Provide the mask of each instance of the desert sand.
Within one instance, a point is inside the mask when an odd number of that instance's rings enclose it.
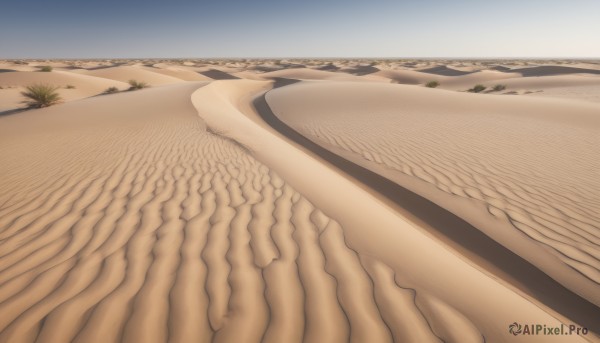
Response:
[[[555,61],[299,60],[122,60],[0,61],[0,342],[600,342],[600,65],[599,61]],[[43,109],[23,109],[21,91],[36,82],[57,86],[63,102]],[[578,326],[590,331],[585,335],[512,335],[507,328],[511,323]],[[129,79],[147,83],[149,88],[127,92]],[[478,94],[466,91],[478,83],[488,87]],[[440,83],[436,89],[423,86],[432,80]],[[120,90],[113,94],[103,94],[111,86]],[[52,72],[40,71],[42,66],[53,66]]]

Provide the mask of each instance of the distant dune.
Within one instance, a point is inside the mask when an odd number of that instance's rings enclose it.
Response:
[[[151,85],[159,85],[176,83],[182,81],[181,79],[175,77],[152,71],[146,68],[133,66],[120,66],[116,67],[112,67],[90,70],[74,70],[73,72],[79,73],[87,75],[126,82],[133,79],[138,81],[145,82]]]
[[[237,79],[239,78],[235,76],[226,72],[215,69],[211,69],[211,70],[200,72],[201,74],[214,80],[224,80],[233,79]]]
[[[600,70],[596,69],[588,69],[572,67],[564,66],[537,66],[539,67],[519,68],[515,69],[511,69],[510,72],[516,73],[520,73],[524,77],[529,77],[550,76],[554,75],[577,74],[600,74]]]
[[[457,76],[466,75],[470,73],[471,72],[467,72],[447,67],[448,66],[435,66],[437,67],[428,68],[420,70],[419,69],[420,72],[432,74],[446,76]]]

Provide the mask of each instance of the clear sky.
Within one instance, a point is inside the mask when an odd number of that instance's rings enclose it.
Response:
[[[218,0],[210,1],[195,0],[77,0],[30,0],[26,1],[1,1],[0,6],[0,58],[89,58],[114,57],[408,57],[600,57],[600,0],[414,0],[410,1],[400,0],[276,0]]]

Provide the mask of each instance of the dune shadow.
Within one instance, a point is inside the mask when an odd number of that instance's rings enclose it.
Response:
[[[510,68],[503,66],[495,66],[487,68],[488,70],[504,72],[511,72],[511,68]]]
[[[470,255],[483,260],[486,264],[495,268],[500,275],[505,274],[518,281],[514,285],[522,291],[570,319],[596,333],[600,333],[600,308],[562,285],[523,258],[489,237],[460,217],[448,211],[429,200],[364,167],[358,165],[324,148],[293,129],[275,115],[266,101],[267,92],[254,100],[253,104],[257,112],[264,121],[280,133],[330,163],[341,171],[367,186],[398,206],[416,221],[422,224],[434,234],[455,243]],[[274,88],[282,87],[299,82],[299,80],[276,78]]]
[[[199,73],[215,80],[229,80],[240,79],[240,78],[225,72],[219,70],[213,69],[208,70],[210,71],[200,72]]]
[[[80,69],[93,70],[99,70],[111,68],[127,65],[128,64],[124,62],[122,63],[115,63],[111,65],[106,66],[106,65],[99,66],[87,68],[82,68]]]
[[[371,74],[379,71],[381,70],[371,65],[367,65],[369,66],[361,66],[350,68],[341,69],[338,71],[358,76],[362,76]]]
[[[329,71],[338,71],[340,68],[336,66],[333,63],[329,63],[322,66],[315,68],[316,70]]]
[[[459,76],[471,74],[474,72],[469,72],[453,69],[446,66],[438,66],[430,68],[418,70],[421,72],[438,75],[443,76]]]
[[[600,70],[582,68],[563,66],[540,66],[536,67],[510,69],[506,72],[516,73],[520,73],[524,77],[556,76],[557,75],[580,74],[595,74],[600,75]]]

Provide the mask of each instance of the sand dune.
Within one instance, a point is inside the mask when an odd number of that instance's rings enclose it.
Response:
[[[373,74],[387,78],[388,78],[395,83],[415,85],[420,84],[426,84],[427,82],[439,79],[439,77],[433,76],[431,74],[425,73],[419,71],[411,70],[393,70],[390,69],[386,70],[381,70]]]
[[[341,71],[339,72],[335,72],[323,70],[318,70],[306,68],[296,68],[292,69],[288,69],[261,74],[261,77],[265,79],[283,78],[305,80],[327,80],[350,81],[358,81],[363,82],[367,81],[390,82],[387,79],[376,74],[369,74],[365,76],[352,75]]]
[[[216,69],[212,69],[203,72],[199,72],[203,75],[211,79],[216,80],[239,79],[238,78],[238,77],[224,71]]]
[[[600,76],[594,75],[559,75],[557,76],[546,76],[527,78],[512,78],[504,80],[501,83],[512,89],[530,89],[534,90],[541,89],[586,86],[600,86]]]
[[[445,76],[459,76],[466,75],[470,73],[470,71],[463,71],[445,66],[437,66],[433,67],[419,70],[420,72],[438,75]]]
[[[438,243],[427,238],[424,242],[421,231],[410,229],[411,225],[405,219],[391,214],[388,209],[355,184],[326,168],[301,152],[280,143],[275,132],[258,119],[250,107],[244,108],[238,99],[249,99],[252,87],[261,89],[260,83],[246,82],[248,90],[240,89],[241,81],[214,84],[201,89],[194,94],[193,100],[208,126],[241,143],[255,153],[258,158],[276,171],[293,186],[301,189],[323,212],[335,217],[342,227],[348,244],[361,257],[371,256],[394,270],[402,288],[412,288],[419,294],[428,294],[436,298],[435,302],[440,305],[429,315],[447,308],[465,333],[462,337],[467,341],[471,333],[474,341],[481,340],[481,334],[487,337],[499,334],[491,340],[502,340],[503,333],[492,333],[482,328],[493,326],[479,310],[459,300],[467,296],[476,296],[477,289],[490,287],[498,291],[498,298],[478,298],[475,302],[499,316],[507,313],[503,307],[508,303],[520,307],[519,311],[536,312],[536,307],[520,303],[524,299],[500,285],[492,286],[488,284],[492,279],[478,272],[455,255],[446,255],[447,250],[437,248]],[[444,321],[435,332],[452,332],[451,321]],[[445,261],[444,265],[429,263],[427,258],[418,256],[436,254],[435,261]],[[452,283],[444,283],[442,289],[439,280],[444,280],[447,273],[454,274]],[[241,120],[240,111],[254,121]],[[597,308],[588,304],[588,309],[597,314]],[[450,340],[453,335],[462,336],[455,332],[443,340]],[[595,315],[588,313],[587,322]],[[397,234],[404,238],[393,239]],[[319,183],[309,182],[318,178]],[[413,261],[408,265],[401,261]],[[396,328],[401,324],[389,324]],[[437,275],[433,281],[430,275]],[[372,214],[365,218],[364,213]],[[438,252],[445,256],[437,256]],[[395,242],[390,245],[385,242]]]
[[[39,83],[48,84],[59,87],[59,93],[64,100],[69,101],[83,98],[99,94],[103,92],[110,87],[116,87],[122,90],[126,89],[130,86],[122,82],[109,80],[101,78],[61,71],[55,71],[51,72],[14,72],[0,73],[0,87],[7,88],[0,90],[0,112],[22,107],[22,103],[23,99],[20,94],[26,86]],[[69,85],[75,87],[72,89],[66,89]]]
[[[520,73],[524,77],[529,77],[550,76],[554,75],[577,74],[600,74],[600,70],[596,69],[579,68],[575,67],[567,66],[538,66],[536,67],[523,68],[511,69],[510,72],[513,73]]]
[[[598,102],[595,96],[597,88],[600,84],[600,76],[589,74],[576,74],[530,77],[524,77],[519,73],[507,68],[507,70],[483,70],[454,76],[434,75],[422,71],[408,70],[382,70],[370,75],[388,78],[393,83],[412,85],[423,85],[430,81],[439,81],[439,88],[457,91],[465,91],[477,84],[482,84],[490,90],[497,84],[505,85],[506,90],[495,94],[507,93],[512,94],[548,93],[542,96],[561,98],[567,98]],[[291,78],[307,80],[296,76],[291,74]],[[336,80],[334,77],[329,79]]]
[[[340,72],[343,72],[348,73],[353,75],[362,76],[374,73],[379,71],[379,69],[372,65],[359,65],[354,67],[339,69]]]
[[[388,78],[395,83],[415,85],[418,84],[425,84],[430,81],[438,81],[440,84],[439,88],[455,90],[465,90],[470,88],[479,83],[488,84],[492,85],[498,83],[504,84],[505,80],[509,80],[519,76],[519,74],[515,74],[492,71],[481,71],[463,74],[459,76],[452,76],[434,75],[420,71],[406,70],[383,70],[374,74]]]
[[[598,150],[593,148],[599,143],[600,120],[597,105],[562,103],[558,101],[518,98],[509,99],[413,88],[399,85],[369,85],[345,83],[323,85],[316,83],[301,83],[269,92],[268,103],[284,121],[318,143],[322,144],[422,195],[464,218],[493,238],[534,263],[551,276],[599,305],[600,265],[597,236],[600,186],[597,172]],[[379,105],[374,108],[364,108],[366,98]],[[415,147],[409,151],[398,147]],[[564,163],[571,156],[579,156]],[[365,120],[365,110],[369,119]]]
[[[533,96],[537,96],[553,98],[559,98],[580,100],[593,102],[600,103],[600,85],[596,84],[595,85],[581,86],[572,86],[566,87],[562,86],[544,89],[543,92],[536,92],[528,95]]]
[[[486,69],[490,65],[510,65],[511,69],[540,66],[536,64],[456,61],[442,65],[440,61],[210,60],[0,61],[0,69],[35,70],[41,65],[54,65],[52,73],[24,71],[0,73],[0,111],[18,103],[22,87],[34,81],[76,87],[59,91],[69,101],[49,108],[0,115],[0,342],[509,342],[599,342],[600,284],[598,141],[600,127],[598,103],[560,99],[565,89],[593,97],[597,76],[580,74],[532,77]],[[587,336],[512,336],[507,327],[513,322],[551,325],[578,324],[592,330]],[[540,81],[551,99],[456,92],[481,82],[501,82],[525,89]],[[95,97],[110,85],[127,89],[130,78],[159,87]],[[407,69],[456,70],[460,76],[444,76]],[[428,89],[420,85],[437,78],[446,89]],[[569,62],[571,68],[588,67]]]
[[[158,65],[160,66],[150,68],[148,67],[143,67],[143,69],[153,72],[173,77],[185,81],[209,81],[213,79],[209,78],[202,75],[194,71],[187,70],[179,67],[166,66],[162,66]]]
[[[133,79],[141,82],[145,82],[151,85],[159,85],[176,83],[182,81],[181,79],[171,76],[162,74],[157,72],[151,71],[146,68],[131,66],[119,66],[117,67],[112,67],[89,70],[82,69],[72,71],[75,73],[79,73],[87,75],[126,82]]]

